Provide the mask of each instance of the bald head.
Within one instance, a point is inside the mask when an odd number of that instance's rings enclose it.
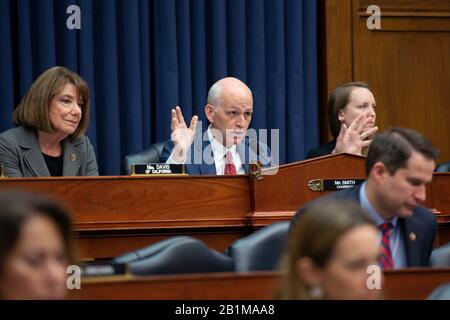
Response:
[[[238,98],[240,101],[239,97],[242,99],[250,99],[253,103],[252,93],[248,86],[240,80],[236,78],[232,77],[228,77],[219,80],[211,87],[208,93],[207,103],[213,106],[217,107],[222,104],[224,99],[226,100]]]
[[[231,145],[240,143],[245,135],[253,114],[253,98],[250,90],[241,80],[231,77],[227,77],[216,82],[209,91],[208,96],[208,102],[205,108],[205,114],[215,132],[213,134],[214,137],[227,147]]]

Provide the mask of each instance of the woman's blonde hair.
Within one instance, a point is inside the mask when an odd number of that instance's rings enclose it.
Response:
[[[311,299],[310,293],[310,289],[300,278],[297,269],[297,262],[300,257],[310,257],[317,267],[322,268],[326,267],[333,252],[340,238],[350,230],[358,226],[369,224],[374,225],[373,221],[369,218],[361,207],[356,203],[352,201],[341,201],[323,201],[309,207],[302,213],[300,219],[291,231],[286,252],[283,258],[282,264],[283,276],[277,296],[281,299]]]
[[[88,127],[89,119],[89,111],[90,107],[89,100],[89,91],[88,86],[84,79],[77,74],[63,67],[58,66],[49,69],[40,75],[33,83],[12,115],[13,121],[16,126],[22,125],[22,126],[34,128],[38,130],[51,133],[54,129],[51,123],[49,115],[49,107],[53,98],[59,94],[68,83],[72,84],[76,87],[78,96],[83,101],[82,110],[82,114],[79,125],[75,131],[71,136],[76,137],[83,135]]]

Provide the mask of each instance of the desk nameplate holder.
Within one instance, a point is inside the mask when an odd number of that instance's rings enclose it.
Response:
[[[131,176],[150,176],[181,175],[186,175],[185,170],[185,164],[177,164],[155,163],[148,163],[144,164],[131,164]]]
[[[325,179],[313,179],[308,182],[308,188],[312,191],[320,192],[329,191],[338,191],[338,190],[354,188],[356,186],[364,182],[366,179],[335,179],[331,180]]]

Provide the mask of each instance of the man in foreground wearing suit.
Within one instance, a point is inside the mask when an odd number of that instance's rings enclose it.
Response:
[[[370,146],[366,162],[366,172],[369,178],[360,186],[334,193],[315,201],[321,201],[335,199],[345,199],[357,201],[378,226],[381,245],[380,266],[385,269],[425,266],[429,265],[429,260],[437,227],[435,215],[420,204],[426,200],[425,185],[431,182],[437,156],[437,152],[429,141],[422,135],[414,130],[401,128],[393,128],[375,137]],[[302,208],[293,219],[294,224],[301,216]]]
[[[186,163],[186,173],[196,175],[231,175],[248,173],[249,163],[258,160],[264,165],[268,165],[270,161],[268,154],[268,147],[262,143],[258,143],[247,136],[247,130],[253,114],[253,98],[250,89],[241,81],[235,78],[229,77],[218,81],[210,88],[205,113],[210,124],[206,131],[196,130],[198,118],[195,114],[191,120],[189,128],[185,122],[181,110],[178,106],[172,110],[171,121],[171,142],[166,144],[163,151],[162,158],[167,159],[166,163]]]

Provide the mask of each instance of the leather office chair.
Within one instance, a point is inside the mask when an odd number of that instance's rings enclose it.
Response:
[[[450,243],[441,246],[433,250],[430,259],[430,265],[433,267],[439,268],[443,267],[445,268],[450,267]]]
[[[450,172],[450,160],[449,162],[443,163],[440,164],[436,167],[435,172]]]
[[[209,248],[202,241],[189,237],[174,237],[135,252],[136,257],[127,258],[126,255],[114,259],[117,263],[123,262],[129,259],[128,266],[132,274],[139,275],[174,274],[217,272],[229,272],[234,270],[234,263],[231,258],[221,253]],[[143,258],[135,259],[137,256]]]
[[[446,283],[446,284],[441,285],[434,290],[433,291],[427,298],[427,300],[450,300],[450,283]]]
[[[126,155],[122,162],[122,173],[125,175],[131,175],[131,165],[141,163],[159,163],[164,162],[168,159],[161,159],[161,157],[164,146],[168,141],[164,141],[153,144],[150,148],[137,153]]]
[[[130,252],[124,254],[120,256],[113,259],[111,263],[120,264],[125,264],[130,263],[149,257],[153,256],[159,253],[166,248],[180,242],[186,241],[190,237],[179,236],[177,237],[172,237],[158,242],[146,247]]]
[[[282,222],[269,225],[243,238],[236,241],[226,249],[226,254],[234,259],[235,263],[235,271],[246,271],[269,270],[273,270],[277,268],[280,259],[285,249],[289,230],[289,222]]]

